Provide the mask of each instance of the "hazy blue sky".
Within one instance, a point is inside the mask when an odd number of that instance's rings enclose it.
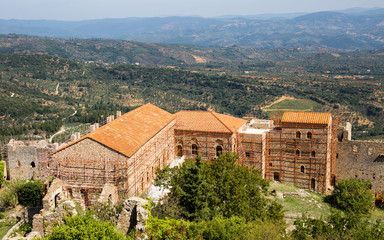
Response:
[[[74,20],[112,18],[139,17],[170,16],[189,16],[196,15],[207,17],[226,15],[248,15],[270,13],[311,12],[359,7],[369,8],[376,7],[384,7],[384,0],[135,0],[34,0],[0,0],[0,19],[43,19]]]

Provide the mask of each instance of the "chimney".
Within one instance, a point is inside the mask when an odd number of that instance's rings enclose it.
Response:
[[[117,111],[116,114],[116,118],[119,118],[121,115],[121,111]]]

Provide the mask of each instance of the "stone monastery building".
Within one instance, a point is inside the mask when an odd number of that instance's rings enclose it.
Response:
[[[39,162],[35,159],[33,164],[38,164],[41,178],[56,177],[61,183],[52,185],[49,191],[51,197],[49,201],[56,202],[61,198],[72,198],[79,201],[84,208],[98,201],[116,201],[121,196],[142,195],[152,184],[156,170],[170,164],[174,165],[186,158],[193,158],[200,154],[203,160],[209,161],[228,151],[236,152],[239,156],[239,164],[257,168],[265,178],[292,184],[299,187],[323,193],[331,189],[338,179],[361,178],[370,180],[373,184],[374,191],[384,191],[384,142],[351,141],[351,126],[347,124],[346,130],[339,134],[338,124],[329,113],[297,112],[285,112],[280,118],[273,120],[261,120],[257,119],[247,120],[213,112],[201,111],[181,111],[173,115],[149,103],[121,116],[75,141],[54,151],[49,158]],[[18,169],[25,169],[25,166],[17,166],[16,161],[19,161],[18,147],[9,143],[8,148],[8,163],[10,175]]]

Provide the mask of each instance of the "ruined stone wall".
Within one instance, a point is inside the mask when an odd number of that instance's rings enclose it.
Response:
[[[337,159],[336,164],[336,181],[339,179],[348,179],[353,178],[369,180],[373,185],[373,192],[384,193],[384,141],[350,141],[346,140],[338,143]]]
[[[152,184],[153,180],[156,176],[157,167],[161,169],[172,162],[175,156],[175,144],[174,135],[175,121],[173,120],[139,149],[129,160],[127,172],[128,179],[127,192],[127,196],[138,196],[146,191]]]
[[[7,146],[7,167],[8,175],[10,180],[21,180],[38,179],[40,176],[40,170],[39,172],[40,164],[40,156],[45,153],[49,153],[55,151],[55,146],[52,144],[47,144],[47,142],[43,140],[38,142],[27,142],[17,141],[11,140]]]
[[[217,158],[217,147],[221,146],[223,150],[222,153],[230,151],[234,151],[234,145],[236,141],[235,135],[231,133],[220,133],[200,132],[196,132],[179,130],[175,130],[175,139],[176,155],[180,156],[184,156],[187,158],[195,158],[199,153],[204,161],[208,161]],[[197,150],[193,149],[193,145],[197,145]]]

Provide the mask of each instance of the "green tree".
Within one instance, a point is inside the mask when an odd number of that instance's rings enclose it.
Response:
[[[222,155],[216,160],[212,162],[202,162],[199,156],[195,161],[189,160],[184,163],[180,168],[170,169],[158,172],[158,176],[156,183],[159,185],[170,187],[171,192],[167,201],[159,207],[155,207],[154,216],[161,208],[162,217],[166,217],[165,213],[173,213],[167,217],[175,217],[173,210],[180,211],[183,218],[187,220],[206,220],[211,219],[217,215],[221,215],[226,218],[233,216],[243,217],[248,221],[258,219],[282,222],[283,216],[281,205],[264,197],[268,189],[268,182],[262,178],[258,170],[248,168],[237,164],[237,155],[233,153],[227,153]],[[168,202],[172,203],[172,209],[167,212]],[[177,207],[173,207],[176,203]]]
[[[341,180],[337,183],[332,192],[325,200],[341,210],[348,212],[352,212],[358,214],[368,214],[372,208],[374,204],[374,196],[371,190],[372,184],[366,180],[351,179],[347,180]]]

